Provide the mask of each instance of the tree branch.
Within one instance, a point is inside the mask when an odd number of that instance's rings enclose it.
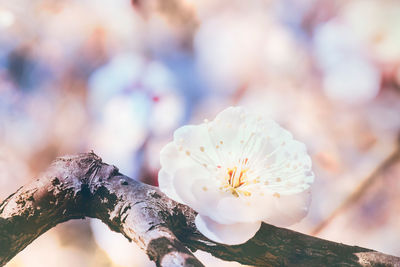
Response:
[[[137,243],[158,266],[203,266],[188,249],[194,251],[198,249],[206,251],[222,259],[240,262],[244,264],[260,266],[324,266],[328,265],[349,266],[400,266],[400,258],[391,256],[368,249],[331,242],[285,229],[263,224],[256,236],[243,245],[229,246],[210,241],[199,233],[194,225],[195,211],[170,199],[155,187],[138,182],[121,174],[116,167],[103,163],[99,157],[93,153],[79,155],[60,158],[55,161],[48,170],[36,180],[20,188],[0,204],[0,266],[4,265],[19,252],[39,236],[57,224],[73,219],[89,217],[100,219],[113,230],[121,233],[128,239]]]
[[[375,182],[379,178],[380,178],[382,173],[388,169],[397,162],[399,161],[400,157],[400,144],[398,144],[394,150],[388,157],[383,160],[384,161],[375,168],[367,178],[365,178],[345,200],[326,218],[312,231],[312,235],[316,235],[325,229],[338,215],[342,213],[361,198],[365,193],[365,191],[371,187]]]

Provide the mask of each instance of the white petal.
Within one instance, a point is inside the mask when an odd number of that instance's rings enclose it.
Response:
[[[214,121],[218,121],[216,122],[222,121],[236,123],[242,121],[243,121],[244,115],[245,117],[247,113],[246,110],[242,107],[232,107],[232,106],[227,108],[221,112],[215,117]]]
[[[216,150],[219,158],[222,162],[222,165],[232,165],[236,158],[231,157],[239,154],[240,150],[240,133],[243,132],[243,127],[239,127],[244,124],[246,114],[244,109],[240,107],[229,107],[217,115],[213,121],[209,123],[209,133],[211,141],[213,146]]]
[[[275,162],[260,175],[268,178],[269,188],[273,191],[288,195],[291,194],[299,193],[309,188],[314,179],[314,175],[311,169],[311,159],[307,153],[305,145],[303,143],[293,140],[289,140],[276,154]]]
[[[253,192],[253,196],[249,197],[226,197],[220,200],[216,209],[218,215],[222,218],[221,221],[234,222],[252,222],[260,220],[278,226],[288,226],[298,222],[306,216],[311,199],[311,195],[309,190],[294,194],[286,195],[271,191],[265,190],[261,196]]]
[[[264,119],[255,114],[247,113],[242,107],[230,107],[220,113],[210,124],[210,135],[213,145],[219,148],[219,156],[223,161],[225,165],[232,165],[237,164],[238,160],[250,159],[249,164],[254,166],[258,162],[263,159],[276,150],[286,140],[292,139],[292,135],[273,121]]]
[[[304,144],[294,140],[290,133],[271,120],[265,120],[256,115],[245,112],[243,108],[232,107],[223,111],[211,122],[198,125],[183,126],[174,132],[174,141],[166,146],[161,153],[160,189],[172,198],[190,206],[201,215],[196,221],[212,240],[218,240],[229,239],[227,231],[235,231],[234,226],[245,229],[243,233],[249,230],[249,226],[263,221],[279,226],[287,226],[300,220],[306,215],[310,200],[309,188],[314,179],[314,175],[311,169],[311,160],[308,155]],[[223,189],[227,182],[228,171],[233,169],[245,179],[244,184],[237,187],[235,197],[227,188]]]
[[[308,210],[311,200],[311,195],[310,190],[306,190],[300,193],[291,195],[282,195],[278,198],[275,198],[275,206],[277,211],[275,215],[268,218],[264,218],[264,221],[273,224],[277,226],[288,226],[298,222],[302,219],[307,215]]]
[[[220,200],[216,208],[218,212],[219,216],[223,217],[226,221],[233,222],[252,222],[259,221],[269,214],[274,204],[272,197],[266,196],[262,198],[258,197],[242,197],[244,196],[236,197],[232,196],[230,197],[226,197]]]
[[[218,211],[221,217],[223,216],[228,220],[246,223],[261,220],[267,223],[282,227],[291,225],[298,222],[306,216],[311,199],[310,194],[307,189],[306,191],[297,194],[287,195],[283,195],[271,192],[267,193],[266,191],[262,197],[232,198],[225,198],[221,200],[218,206]]]
[[[185,154],[178,150],[178,149],[174,142],[170,142],[161,150],[160,155],[160,161],[162,169],[163,169],[171,175],[173,175],[176,170],[190,165],[193,164],[192,160],[185,155]]]
[[[178,202],[183,203],[183,200],[177,195],[173,181],[175,177],[174,175],[177,170],[182,168],[186,168],[193,164],[192,160],[188,159],[183,153],[179,152],[174,143],[170,142],[161,150],[160,154],[160,158],[161,168],[158,175],[158,181],[160,190],[169,196],[169,197]]]
[[[195,221],[196,226],[201,233],[208,238],[216,242],[231,245],[235,245],[244,243],[253,237],[259,229],[261,225],[261,221],[250,223],[221,224],[220,224],[205,216],[197,215]]]
[[[172,180],[173,176],[168,173],[165,169],[161,169],[159,172],[158,177],[159,189],[164,193],[170,198],[180,203],[184,204],[183,200],[178,196],[173,185],[173,181]]]
[[[203,203],[198,201],[197,200],[191,190],[194,183],[199,180],[208,178],[210,174],[206,169],[199,166],[192,166],[194,167],[180,169],[175,172],[173,181],[173,185],[177,194],[183,201],[186,204],[198,212],[203,211],[204,207]]]
[[[209,177],[212,179],[200,179],[195,181],[192,185],[191,191],[193,195],[197,202],[201,204],[196,208],[198,208],[197,212],[201,214],[209,217],[215,221],[226,224],[229,223],[233,223],[237,222],[236,218],[232,220],[227,218],[222,215],[225,215],[216,208],[221,199],[225,195],[230,194],[220,190],[218,185],[214,177]]]
[[[210,137],[208,131],[208,127],[206,123],[198,125],[187,125],[182,127],[178,129],[174,132],[174,142],[178,147],[182,149],[185,154],[191,159],[200,165],[217,165],[217,158],[215,153],[215,149],[210,140]]]

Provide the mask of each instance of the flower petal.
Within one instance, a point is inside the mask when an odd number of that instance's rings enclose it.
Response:
[[[177,129],[174,134],[174,141],[168,144],[161,152],[161,162],[162,168],[159,174],[160,189],[172,198],[191,207],[199,213],[196,219],[199,229],[209,238],[219,242],[235,244],[247,241],[250,232],[254,235],[260,225],[260,220],[279,226],[286,226],[297,222],[305,216],[310,202],[310,186],[314,179],[314,175],[311,169],[311,160],[307,153],[305,145],[293,139],[292,135],[272,120],[265,120],[255,114],[248,113],[241,107],[230,107],[218,114],[213,121],[197,125],[189,125]]]
[[[184,204],[184,202],[177,194],[173,185],[173,176],[168,173],[165,169],[161,169],[158,174],[158,177],[159,189],[164,193],[170,198],[180,203]]]
[[[198,164],[191,159],[185,154],[181,150],[180,152],[174,142],[170,142],[161,150],[160,155],[160,162],[162,167],[158,175],[159,188],[171,198],[180,203],[184,203],[183,199],[179,196],[176,190],[175,180],[177,176],[176,177],[176,172],[180,170],[190,169],[198,167]],[[193,177],[192,173],[189,174],[191,175],[185,174],[182,176],[183,182],[177,182],[183,184],[187,184]]]
[[[190,165],[193,164],[192,160],[185,156],[185,154],[180,151],[178,151],[178,149],[174,142],[169,142],[160,152],[160,164],[161,162],[162,169],[171,175],[173,175],[177,169],[179,169]]]
[[[220,200],[216,209],[216,212],[220,218],[219,222],[252,222],[260,220],[278,226],[288,226],[296,223],[306,216],[311,199],[310,189],[302,192],[294,194],[286,195],[271,191],[265,190],[261,195],[253,192],[254,196],[246,197],[226,197]]]
[[[272,120],[267,120],[253,113],[248,113],[241,107],[229,107],[216,116],[215,120],[211,122],[209,132],[212,144],[216,147],[218,156],[222,161],[222,165],[233,165],[238,164],[238,160],[252,159],[248,164],[254,165],[279,148],[281,144],[287,140],[292,139],[292,135]]]
[[[309,188],[314,179],[314,175],[311,169],[311,159],[307,153],[306,148],[304,144],[295,140],[288,140],[276,153],[274,161],[269,163],[271,166],[259,174],[262,177],[267,181],[271,190],[287,195],[299,193]]]
[[[291,225],[298,222],[302,219],[307,215],[308,210],[311,200],[311,195],[310,190],[306,190],[300,193],[289,195],[282,195],[278,198],[275,198],[276,213],[268,218],[264,218],[265,222],[274,224],[274,225],[283,227]]]
[[[204,168],[200,166],[191,166],[193,167],[184,168],[180,169],[175,172],[173,181],[173,185],[177,194],[184,202],[186,204],[198,212],[203,211],[205,206],[203,203],[198,201],[192,192],[191,189],[194,183],[199,180],[204,179],[210,176],[210,173]]]
[[[200,165],[210,167],[215,167],[220,164],[217,156],[215,152],[215,149],[211,142],[207,124],[204,123],[199,125],[187,125],[182,127],[178,129],[174,132],[174,142],[178,148],[194,162]]]
[[[259,229],[261,225],[261,221],[249,223],[222,224],[217,223],[208,217],[207,216],[197,215],[195,221],[196,226],[201,233],[208,238],[216,242],[231,245],[235,245],[244,243],[253,237]]]
[[[196,201],[197,202],[202,204],[197,207],[199,213],[209,217],[215,221],[225,224],[230,223],[234,223],[238,221],[236,219],[232,220],[228,219],[216,208],[220,200],[224,195],[229,194],[220,190],[218,185],[214,179],[200,179],[195,181],[192,185],[191,190]]]
[[[272,196],[254,197],[226,197],[220,200],[216,208],[220,217],[224,218],[227,222],[252,222],[261,220],[271,212],[271,209],[275,209],[273,200]]]
[[[232,165],[238,158],[234,157],[240,153],[239,147],[240,143],[240,132],[246,133],[246,131],[243,131],[243,127],[239,127],[244,124],[244,119],[246,114],[244,109],[240,107],[229,107],[217,115],[213,121],[209,123],[209,133],[212,145],[215,150],[220,161],[222,165],[227,166]]]

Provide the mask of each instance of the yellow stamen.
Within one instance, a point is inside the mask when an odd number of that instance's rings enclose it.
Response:
[[[237,169],[239,169],[235,166],[234,168],[228,168],[228,182],[231,187],[236,188],[246,183],[247,177],[246,172],[249,170],[247,169],[241,169],[239,174],[237,176]]]
[[[280,194],[276,192],[273,194],[273,197],[280,198]]]

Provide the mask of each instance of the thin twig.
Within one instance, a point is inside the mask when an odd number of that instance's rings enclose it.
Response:
[[[313,230],[311,234],[316,235],[325,229],[338,215],[342,213],[359,200],[363,196],[367,189],[371,187],[379,177],[381,177],[382,173],[389,168],[399,160],[400,160],[400,146],[396,146],[395,150],[373,170],[371,174],[361,182],[355,190],[351,193],[349,195],[334,211]]]

